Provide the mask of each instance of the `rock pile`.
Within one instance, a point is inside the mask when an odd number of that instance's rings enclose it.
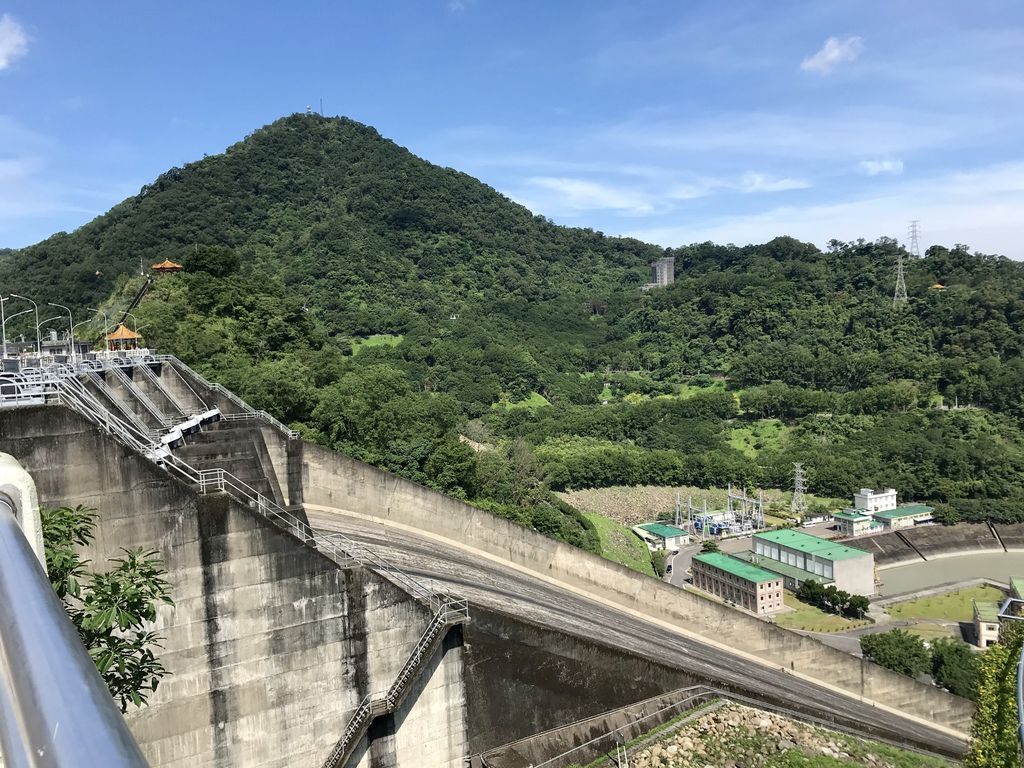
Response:
[[[797,756],[789,753],[795,751],[809,758],[824,756],[838,761],[843,765],[882,768],[893,765],[891,761],[872,753],[867,742],[862,742],[790,720],[778,715],[734,704],[728,704],[689,723],[676,733],[668,736],[662,741],[635,754],[629,762],[632,768],[766,768],[793,764],[788,758]]]

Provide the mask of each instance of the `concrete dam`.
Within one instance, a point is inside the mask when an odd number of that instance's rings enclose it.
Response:
[[[964,753],[971,703],[559,542],[386,472],[312,444],[170,356],[138,355],[58,370],[0,374],[0,451],[13,455],[34,479],[42,506],[86,504],[99,510],[99,526],[87,556],[97,564],[127,548],[157,549],[164,561],[175,605],[160,607],[156,629],[166,638],[160,658],[170,672],[145,707],[126,714],[130,729],[152,766],[330,766],[455,768],[490,764],[481,756],[509,743],[688,686],[711,686],[853,731],[955,757]]]

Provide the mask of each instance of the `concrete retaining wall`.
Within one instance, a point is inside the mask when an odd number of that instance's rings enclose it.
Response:
[[[759,657],[774,666],[790,668],[807,676],[917,716],[961,730],[967,729],[972,710],[971,703],[845,654],[813,640],[763,622],[556,541],[401,478],[311,444],[305,444],[303,460],[303,495],[307,504],[370,515],[438,535],[589,592],[702,637],[711,643],[722,644]]]
[[[97,564],[126,547],[155,548],[163,558],[175,605],[160,609],[156,628],[166,637],[160,658],[170,672],[144,708],[128,713],[129,725],[154,767],[320,765],[343,731],[353,710],[365,695],[388,688],[431,617],[429,611],[391,583],[363,569],[345,570],[224,495],[202,497],[119,444],[73,412],[52,406],[0,411],[0,450],[16,457],[35,479],[43,506],[86,504],[100,510],[96,541],[86,554]],[[467,751],[461,632],[452,631],[399,711],[374,723],[381,737],[363,749],[358,765],[368,768],[411,766],[460,768]]]

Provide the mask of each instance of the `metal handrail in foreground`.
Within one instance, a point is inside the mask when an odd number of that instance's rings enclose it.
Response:
[[[28,543],[14,515],[14,504],[0,493],[0,746],[6,767],[53,766],[57,768],[134,768],[148,765]]]

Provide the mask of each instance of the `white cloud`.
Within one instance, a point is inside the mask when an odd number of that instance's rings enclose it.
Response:
[[[28,36],[14,18],[8,14],[4,14],[0,19],[0,71],[8,68],[19,58],[25,55],[28,50]]]
[[[636,190],[618,188],[607,184],[577,178],[541,176],[529,178],[526,183],[535,188],[555,193],[553,202],[556,208],[574,211],[611,210],[632,215],[644,215],[654,213],[655,207],[649,195]]]
[[[863,160],[858,163],[858,167],[861,172],[869,176],[884,175],[902,175],[904,168],[903,160]]]
[[[922,248],[934,243],[953,244],[963,242],[980,251],[1003,254],[1012,258],[1024,259],[1024,219],[1019,214],[1024,208],[1024,161],[991,166],[967,172],[951,173],[913,182],[905,182],[881,196],[805,206],[782,206],[747,214],[705,219],[690,224],[635,229],[626,233],[647,241],[669,246],[708,241],[742,244],[765,242],[779,235],[789,235],[824,247],[831,238],[850,241],[858,238],[873,239],[880,236],[903,237],[909,219],[919,219],[926,235]]]
[[[775,192],[807,188],[811,186],[810,182],[802,179],[790,178],[772,178],[761,173],[749,172],[742,176],[735,188],[747,193],[762,192]]]
[[[835,67],[841,63],[855,61],[863,50],[863,39],[858,36],[850,36],[843,39],[829,37],[820,50],[813,55],[803,60],[800,66],[800,70],[815,72],[821,75],[829,75]]]

